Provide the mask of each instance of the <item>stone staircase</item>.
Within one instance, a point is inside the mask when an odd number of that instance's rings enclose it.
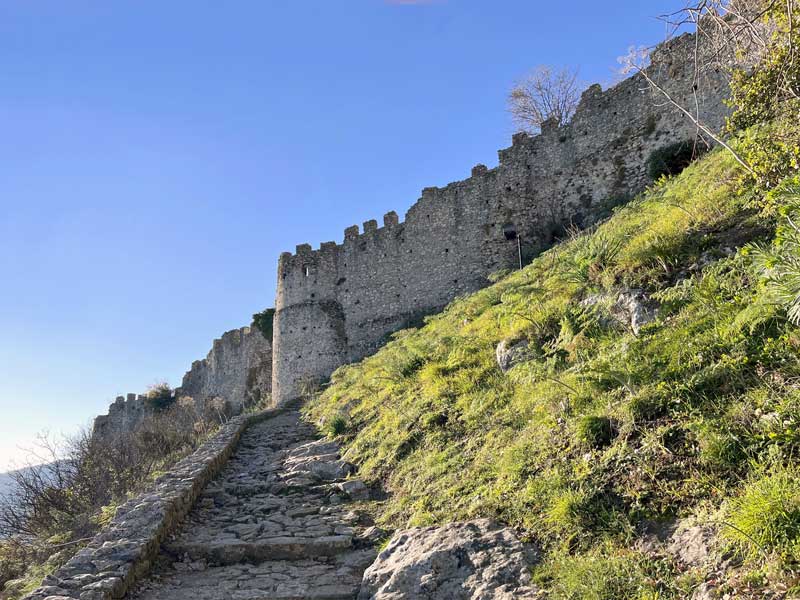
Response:
[[[207,486],[180,530],[165,542],[150,575],[125,597],[134,600],[343,600],[357,597],[363,573],[376,557],[368,517],[354,509],[367,490],[356,481],[346,481],[352,467],[341,460],[336,444],[320,439],[313,427],[301,421],[298,410],[291,410],[250,427],[244,432],[235,453],[219,476]]]

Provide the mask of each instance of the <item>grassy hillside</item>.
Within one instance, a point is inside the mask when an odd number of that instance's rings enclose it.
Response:
[[[322,424],[347,447],[346,458],[360,465],[361,475],[391,492],[380,517],[384,525],[396,527],[492,516],[512,525],[542,546],[545,557],[535,576],[552,598],[688,598],[706,573],[641,549],[643,531],[690,516],[708,525],[739,566],[728,576],[742,597],[763,597],[763,589],[794,585],[793,566],[800,557],[800,444],[799,331],[788,319],[778,271],[796,256],[793,227],[780,215],[796,203],[789,180],[764,197],[727,152],[713,152],[673,179],[663,180],[592,231],[573,235],[521,271],[498,277],[493,286],[456,301],[419,329],[401,331],[375,356],[335,372],[330,386],[307,405],[308,418]],[[655,321],[634,329],[618,297],[637,289],[646,309],[658,309]],[[497,366],[496,347],[503,342],[517,349],[517,363],[506,373]]]

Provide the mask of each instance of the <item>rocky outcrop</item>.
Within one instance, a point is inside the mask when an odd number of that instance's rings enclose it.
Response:
[[[657,309],[653,303],[642,290],[623,290],[618,296],[612,308],[612,314],[622,323],[628,325],[635,335],[638,335],[641,328],[656,319],[657,314]]]
[[[195,361],[190,369],[184,376],[181,387],[176,390],[176,397],[192,397],[199,414],[203,413],[205,407],[210,400],[219,399],[227,402],[233,412],[238,412],[244,407],[253,405],[269,396],[271,389],[272,349],[270,343],[256,327],[245,327],[227,332],[214,342],[211,350],[205,359]]]
[[[532,599],[539,597],[531,583],[530,568],[537,558],[532,548],[519,541],[512,531],[488,519],[434,527],[416,528],[398,532],[386,548],[364,574],[359,600],[397,600],[409,598],[432,600],[491,600]]]
[[[507,372],[514,366],[527,359],[529,352],[529,342],[526,340],[503,340],[498,345],[495,352],[497,365],[503,372]]]
[[[616,323],[638,335],[641,328],[655,320],[658,315],[658,304],[648,297],[644,290],[624,288],[618,291],[595,294],[589,296],[580,303],[585,307],[598,309],[602,311],[603,322],[607,325]]]

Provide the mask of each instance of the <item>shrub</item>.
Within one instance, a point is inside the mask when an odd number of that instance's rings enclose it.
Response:
[[[767,15],[774,30],[769,38],[757,68],[740,70],[734,73],[731,83],[732,103],[735,109],[726,126],[730,132],[747,130],[739,142],[739,152],[752,170],[750,177],[766,189],[777,184],[787,175],[796,171],[800,165],[800,125],[798,121],[800,114],[800,62],[796,58],[800,42],[800,18],[796,10],[787,12],[782,2],[777,2],[769,8]]]
[[[148,405],[157,412],[166,410],[174,404],[176,400],[172,389],[167,382],[160,382],[150,386],[145,395]]]
[[[610,444],[614,436],[614,427],[610,418],[603,416],[585,416],[578,421],[577,426],[577,437],[580,442],[594,448],[601,448]]]
[[[751,258],[765,285],[768,292],[767,302],[777,305],[784,309],[789,320],[796,325],[800,325],[800,230],[797,225],[800,220],[800,186],[792,186],[785,193],[788,203],[783,207],[784,221],[778,228],[775,240],[770,246],[755,244],[748,245],[745,251]]]
[[[344,434],[347,430],[347,420],[343,415],[339,414],[333,417],[326,425],[327,432],[331,437],[335,437]]]
[[[654,150],[650,155],[647,161],[647,171],[650,178],[654,180],[658,180],[663,176],[671,176],[676,175],[683,171],[696,158],[703,153],[704,148],[694,140],[684,140]]]
[[[4,593],[14,593],[9,598],[20,597],[33,586],[38,586],[43,576],[59,567],[106,523],[119,503],[145,488],[156,474],[166,469],[197,447],[215,428],[215,423],[207,423],[194,411],[193,404],[165,408],[149,416],[133,431],[116,433],[112,436],[95,436],[86,430],[58,444],[43,438],[35,456],[47,463],[16,471],[12,474],[16,485],[10,494],[0,499],[0,585],[4,580],[17,579],[6,587]]]
[[[778,467],[773,473],[763,472],[752,477],[745,485],[739,496],[730,501],[724,512],[725,525],[723,535],[746,556],[754,558],[769,552],[773,552],[788,560],[797,561],[800,557],[800,471],[795,467]]]
[[[273,338],[273,329],[275,312],[275,308],[269,308],[253,315],[253,326],[261,332],[265,339],[271,343]]]

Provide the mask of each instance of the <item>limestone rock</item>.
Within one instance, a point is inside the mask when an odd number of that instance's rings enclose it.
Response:
[[[337,488],[347,495],[350,498],[354,500],[369,500],[370,494],[368,487],[359,479],[353,479],[337,484]]]
[[[496,348],[496,360],[499,368],[504,372],[508,371],[517,364],[524,361],[528,354],[529,341],[525,340],[502,340]]]
[[[655,319],[657,315],[657,310],[649,299],[642,290],[631,289],[620,292],[611,312],[625,324],[629,325],[634,334],[638,335],[641,328]]]
[[[430,600],[493,600],[532,599],[540,597],[531,585],[529,569],[536,557],[532,548],[520,542],[511,530],[487,519],[456,523],[440,527],[416,528],[398,532],[386,548],[364,574],[359,600],[397,600],[411,598]]]
[[[715,551],[716,541],[715,532],[709,527],[688,520],[679,523],[669,540],[667,551],[687,566],[694,567],[708,566],[713,563],[718,561],[718,557]]]
[[[583,307],[599,307],[599,318],[602,324],[608,326],[616,322],[638,335],[643,326],[656,319],[658,312],[658,306],[642,290],[626,288],[614,293],[593,294],[584,299],[581,303]]]
[[[716,588],[712,585],[708,583],[702,583],[694,592],[690,600],[717,600],[718,596],[715,591]]]

